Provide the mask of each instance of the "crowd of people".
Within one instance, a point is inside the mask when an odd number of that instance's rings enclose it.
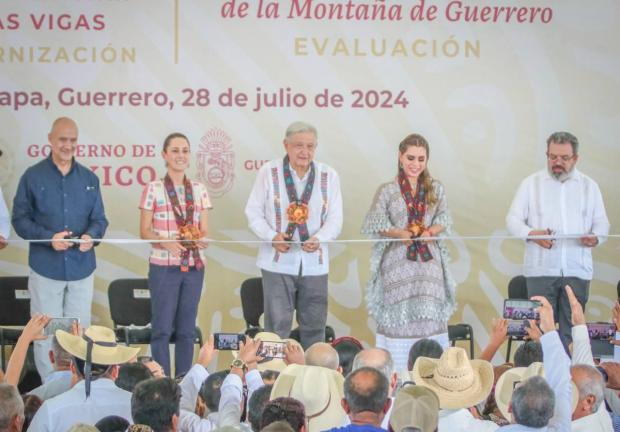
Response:
[[[221,351],[234,360],[224,370],[209,372],[216,351],[213,336],[202,346],[197,361],[184,376],[170,378],[152,358],[137,357],[139,349],[117,344],[113,330],[93,325],[83,330],[74,325],[69,331],[59,330],[52,337],[50,354],[56,374],[39,387],[20,395],[17,387],[29,344],[44,338],[43,331],[50,318],[39,314],[27,324],[9,360],[6,373],[0,377],[0,431],[64,432],[68,431],[131,432],[288,431],[303,432],[347,432],[562,431],[607,432],[620,430],[620,363],[611,359],[599,363],[593,356],[583,310],[569,285],[564,288],[570,305],[572,342],[567,355],[557,329],[552,305],[542,296],[534,297],[540,304],[538,322],[531,320],[527,339],[515,352],[513,363],[492,364],[491,360],[507,338],[507,319],[497,318],[490,329],[490,340],[477,359],[471,359],[462,347],[443,348],[434,338],[421,338],[409,349],[406,372],[397,370],[390,352],[382,348],[365,347],[352,336],[341,337],[330,343],[316,342],[305,350],[297,341],[286,341],[284,359],[258,357],[262,340],[278,339],[276,334],[261,331],[254,339],[247,336],[237,352]],[[620,333],[620,302],[612,310],[612,319]]]
[[[108,225],[97,175],[74,159],[79,131],[74,120],[61,116],[49,131],[50,155],[25,171],[18,184],[10,219],[17,235],[30,241],[28,286],[33,317],[13,351],[0,392],[0,430],[21,430],[26,420],[31,431],[101,430],[207,431],[224,427],[247,430],[291,430],[309,432],[328,430],[391,431],[476,430],[611,430],[611,412],[620,405],[617,399],[615,362],[595,368],[583,315],[593,274],[591,249],[604,242],[610,228],[598,184],[577,169],[579,142],[570,132],[553,132],[546,142],[547,167],[523,180],[505,219],[512,236],[527,239],[523,267],[528,296],[540,303],[540,323],[532,321],[526,330],[531,338],[514,357],[536,360],[492,367],[490,359],[506,337],[507,322],[500,318],[480,359],[470,361],[463,349],[448,346],[448,322],[456,307],[456,284],[450,273],[448,250],[442,237],[450,234],[452,223],[444,186],[429,171],[430,144],[422,135],[405,136],[394,155],[398,166],[393,180],[380,186],[362,224],[362,233],[374,238],[366,296],[368,312],[377,324],[375,348],[365,350],[355,338],[344,337],[334,346],[324,344],[328,305],[329,242],[339,237],[344,218],[338,172],[313,158],[318,146],[318,129],[305,122],[292,122],[283,134],[284,157],[267,162],[260,169],[245,208],[249,228],[260,240],[257,264],[262,276],[265,336],[243,342],[229,370],[209,375],[206,368],[214,353],[213,340],[202,347],[198,364],[192,366],[195,324],[205,275],[209,209],[213,208],[206,186],[187,177],[191,154],[188,136],[175,132],[165,138],[161,154],[167,168],[163,178],[146,184],[139,203],[141,238],[151,243],[148,280],[152,309],[151,358],[137,361],[137,349],[117,345],[113,330],[90,325],[97,239],[103,239]],[[22,398],[15,389],[29,343],[34,343],[35,363],[44,384]],[[284,360],[258,357],[260,343],[289,338],[294,316],[299,324],[299,342],[286,344]],[[85,330],[67,328],[45,338],[41,333],[51,316],[75,318]],[[3,197],[0,201],[0,249],[7,247],[9,213]],[[168,345],[174,339],[174,372]]]

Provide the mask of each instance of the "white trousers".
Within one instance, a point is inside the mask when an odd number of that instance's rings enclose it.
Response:
[[[75,281],[60,281],[43,277],[31,269],[29,274],[28,287],[31,298],[31,315],[39,313],[54,317],[67,317],[78,318],[81,326],[85,328],[90,325],[91,317],[91,308],[94,286],[94,278],[93,274],[83,279]],[[54,370],[49,358],[49,352],[51,348],[51,338],[41,341],[34,341],[35,366],[43,381]]]
[[[407,366],[410,348],[421,338],[391,338],[378,333],[376,335],[376,347],[385,349],[390,352],[394,363],[394,369],[404,381],[410,380],[408,373]],[[426,339],[432,339],[438,342],[445,351],[449,346],[448,332],[436,335],[430,336]]]

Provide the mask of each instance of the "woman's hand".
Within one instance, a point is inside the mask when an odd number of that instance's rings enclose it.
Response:
[[[402,230],[396,230],[396,238],[397,238],[401,239],[406,246],[410,246],[413,242],[411,235],[412,236],[411,232],[405,229],[400,229]]]
[[[165,241],[160,243],[161,247],[168,251],[173,257],[180,257],[182,253],[186,251],[186,248],[179,242],[177,241],[173,242]]]

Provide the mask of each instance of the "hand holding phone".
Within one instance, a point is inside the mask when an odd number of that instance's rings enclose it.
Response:
[[[261,341],[257,352],[257,356],[266,359],[272,359],[276,358],[285,359],[285,352],[286,342],[282,341]]]
[[[541,307],[541,303],[537,301],[525,299],[504,299],[503,317],[512,320],[528,320],[530,319],[539,320],[540,317],[537,309]]]
[[[528,334],[527,330],[530,326],[529,320],[509,320],[508,322],[507,335],[513,337],[524,337]]]
[[[215,349],[220,350],[239,350],[240,346],[240,342],[245,341],[245,334],[229,333],[214,333],[214,345]]]

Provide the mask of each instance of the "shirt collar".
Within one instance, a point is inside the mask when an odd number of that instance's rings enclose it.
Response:
[[[50,154],[46,159],[53,170],[62,176],[63,174],[55,164],[52,159],[52,155]],[[73,157],[70,169],[67,173],[66,175],[68,175],[72,173],[76,168],[77,163],[76,162],[75,157]]]
[[[69,378],[72,376],[72,372],[69,370],[55,370],[49,375],[45,378],[44,383],[48,383],[49,382],[54,381],[65,378]]]

